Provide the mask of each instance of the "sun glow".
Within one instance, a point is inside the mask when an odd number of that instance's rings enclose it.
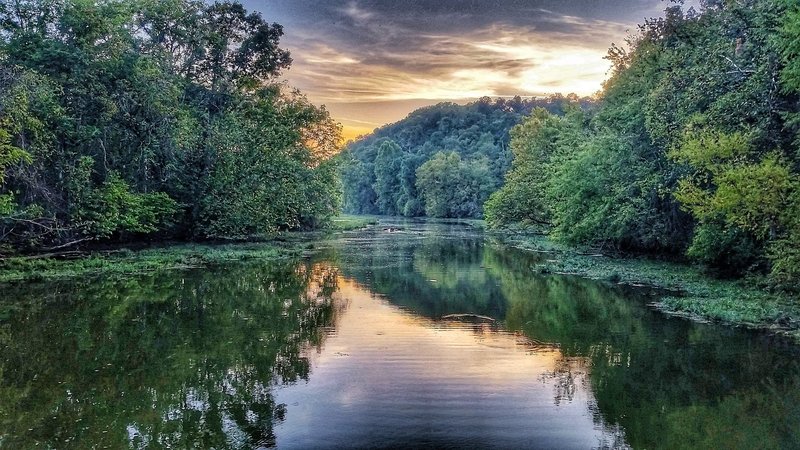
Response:
[[[413,14],[389,16],[378,7],[359,1],[349,1],[330,11],[339,19],[326,23],[317,22],[300,36],[287,27],[286,40],[294,58],[293,67],[287,73],[288,82],[302,91],[315,103],[327,105],[334,118],[342,122],[345,140],[370,132],[380,125],[401,119],[415,108],[444,101],[463,103],[483,97],[540,97],[555,93],[589,96],[599,91],[608,74],[610,62],[604,59],[609,45],[624,39],[628,26],[620,23],[560,14],[547,10],[523,8],[531,21],[488,19],[474,27],[458,26],[442,22],[465,18],[457,15],[433,17],[428,24],[425,17]],[[356,104],[383,103],[387,109],[379,112],[374,109],[355,110]]]

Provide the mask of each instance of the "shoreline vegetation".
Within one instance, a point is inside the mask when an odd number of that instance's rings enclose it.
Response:
[[[297,257],[307,250],[313,249],[315,243],[343,232],[360,229],[378,222],[374,217],[343,215],[333,218],[328,228],[311,232],[288,232],[265,236],[255,236],[236,242],[215,241],[203,243],[165,242],[134,250],[126,247],[80,251],[66,251],[61,253],[37,254],[0,258],[0,284],[63,279],[85,276],[124,276],[157,270],[176,270],[207,267],[222,264],[253,260],[272,260]]]
[[[650,305],[664,314],[686,318],[694,321],[763,330],[788,337],[800,342],[800,305],[797,300],[785,292],[770,292],[767,280],[757,278],[731,279],[716,278],[699,267],[687,263],[663,261],[643,256],[631,256],[617,257],[594,252],[583,252],[578,248],[559,244],[540,234],[513,232],[507,231],[491,231],[487,235],[490,245],[506,246],[529,252],[540,253],[544,257],[530,269],[542,274],[569,275],[636,287],[650,287],[666,291],[664,295]]]
[[[579,248],[558,244],[542,234],[491,230],[486,233],[487,245],[510,247],[542,255],[541,259],[531,267],[532,273],[575,276],[616,284],[664,290],[664,295],[650,306],[668,315],[681,317],[700,322],[709,322],[766,331],[800,341],[800,304],[786,293],[768,291],[767,282],[756,278],[736,279],[718,279],[694,265],[634,256],[617,257],[599,253],[583,252]],[[328,228],[314,232],[291,232],[234,243],[163,243],[156,247],[133,250],[127,248],[52,256],[44,255],[19,256],[0,259],[0,284],[66,279],[84,276],[125,276],[157,270],[177,270],[208,267],[223,264],[257,260],[268,261],[299,257],[306,251],[313,250],[318,242],[335,237],[342,233],[381,225],[379,216],[342,215],[334,218]],[[461,220],[455,222],[480,230],[486,229],[483,220]]]

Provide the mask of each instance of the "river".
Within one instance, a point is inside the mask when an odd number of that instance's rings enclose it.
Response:
[[[788,340],[762,333],[668,317],[648,307],[662,292],[572,277],[537,273],[530,268],[539,256],[490,242],[481,232],[459,223],[382,220],[379,226],[320,243],[301,260],[233,263],[226,267],[140,274],[126,279],[100,278],[3,286],[0,304],[0,448],[545,448],[800,448],[800,349]]]

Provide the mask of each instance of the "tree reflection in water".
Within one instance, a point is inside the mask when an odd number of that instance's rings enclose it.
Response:
[[[336,287],[336,271],[325,264],[271,263],[208,271],[168,272],[136,276],[126,280],[55,283],[21,287],[4,286],[0,343],[0,445],[15,448],[163,447],[242,448],[274,444],[273,423],[282,420],[286,405],[275,405],[271,390],[274,385],[308,379],[310,368],[307,349],[319,349],[336,320],[338,305],[331,299]]]
[[[619,424],[625,431],[627,442],[635,448],[783,448],[800,446],[800,381],[796,347],[784,343],[781,339],[735,329],[667,318],[646,307],[655,292],[628,289],[573,277],[534,275],[514,264],[513,250],[486,249],[484,257],[486,267],[500,279],[508,305],[506,326],[536,340],[557,343],[570,370],[585,364],[599,415],[604,423]]]
[[[484,245],[481,236],[454,239],[446,233],[422,233],[419,239],[375,239],[354,253],[344,248],[339,256],[343,273],[405,308],[436,319],[448,314],[479,314],[494,317],[505,329],[525,336],[533,346],[558,347],[562,358],[547,378],[555,381],[554,404],[571,401],[577,389],[591,390],[594,400],[590,408],[600,426],[618,428],[619,442],[605,444],[638,448],[800,448],[800,370],[797,347],[782,339],[760,333],[666,317],[646,306],[661,294],[654,290],[628,288],[575,277],[538,274],[531,268],[540,256],[501,246]]]
[[[552,369],[541,375],[541,382],[553,386],[553,406],[560,407],[588,399],[588,413],[607,438],[600,448],[800,448],[800,371],[797,347],[781,339],[736,329],[667,318],[645,306],[660,293],[571,277],[539,274],[531,269],[537,257],[513,249],[484,245],[482,236],[454,225],[411,224],[401,233],[365,232],[335,243],[304,262],[238,264],[231,268],[136,275],[127,280],[92,280],[4,287],[0,308],[0,446],[13,448],[160,447],[246,448],[275,445],[275,426],[292,415],[292,407],[275,403],[274,386],[311,379],[312,363],[346,306],[335,298],[338,276],[354,282],[405,311],[434,320],[417,321],[435,328],[448,314],[486,316],[469,328],[479,340],[500,334],[524,342],[519,348],[556,355]]]

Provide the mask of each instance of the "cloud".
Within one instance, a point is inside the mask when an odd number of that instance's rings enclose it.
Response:
[[[347,6],[341,10],[344,14],[356,21],[363,22],[368,20],[375,16],[370,12],[360,8],[355,1],[352,1],[347,4]]]
[[[316,43],[307,49],[307,53],[302,59],[304,63],[317,66],[328,65],[345,65],[358,64],[360,61],[341,52],[323,43]]]
[[[396,43],[374,46],[332,47],[310,39],[305,40],[301,51],[294,50],[295,64],[288,78],[312,96],[326,102],[426,99],[439,100],[505,95],[542,95],[557,91],[588,95],[599,89],[610,64],[603,59],[608,43],[588,45],[570,32],[538,33],[535,28],[503,24],[491,24],[485,27],[453,34],[415,34],[404,40],[403,46]],[[565,20],[571,29],[580,26],[587,28],[581,36],[591,34],[610,39],[625,30],[617,24],[592,22],[579,24],[573,17]]]
[[[392,121],[411,111],[388,105],[419,105],[444,100],[464,100],[485,96],[538,96],[556,92],[589,95],[599,90],[610,66],[604,57],[610,44],[624,39],[628,30],[667,5],[658,0],[603,1],[586,0],[545,1],[541,0],[362,0],[317,2],[309,0],[249,0],[248,8],[262,10],[266,18],[283,24],[287,33],[282,44],[291,51],[295,64],[286,74],[289,82],[304,91],[312,101],[327,104],[334,117],[348,117],[346,125],[364,127],[386,122],[387,114],[379,114],[377,108],[358,109],[357,105],[381,104],[392,111]]]

